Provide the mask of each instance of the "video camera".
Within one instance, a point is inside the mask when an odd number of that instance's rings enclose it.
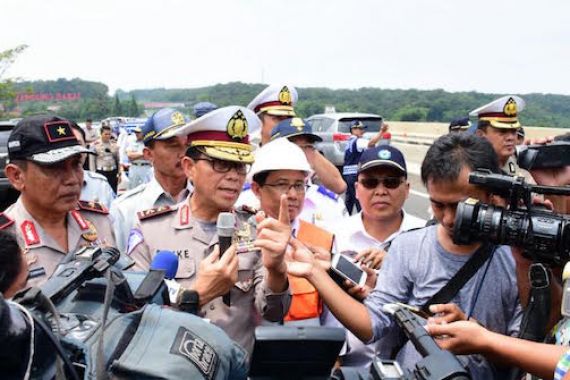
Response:
[[[486,204],[471,198],[458,204],[453,234],[453,241],[457,244],[470,244],[477,241],[488,241],[495,244],[509,245],[521,247],[525,256],[535,261],[560,266],[568,261],[570,252],[570,217],[549,211],[542,207],[531,205],[531,193],[558,195],[570,195],[570,188],[533,185],[527,184],[524,178],[497,174],[484,170],[478,170],[471,173],[469,177],[469,183],[480,186],[492,193],[498,195],[507,200],[509,204],[508,209],[502,207]]]
[[[517,163],[519,167],[528,170],[554,168],[559,168],[570,165],[570,143],[565,141],[556,141],[548,144],[526,145],[517,146],[515,154],[517,158]]]

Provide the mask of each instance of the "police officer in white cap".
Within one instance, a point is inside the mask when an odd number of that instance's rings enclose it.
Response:
[[[298,99],[298,94],[296,88],[290,85],[272,84],[266,88],[260,93],[246,106],[258,116],[262,123],[261,130],[261,145],[270,141],[273,128],[281,121],[296,116],[294,107]]]
[[[517,133],[521,126],[517,114],[525,108],[525,102],[521,97],[509,95],[502,97],[491,102],[470,112],[468,116],[477,118],[477,127],[476,134],[488,140],[492,145],[499,159],[499,163],[503,170],[510,175],[523,175],[516,164],[516,159],[514,158],[515,148],[517,144]]]
[[[168,205],[174,205],[187,197],[192,187],[185,175],[181,165],[181,159],[184,155],[186,148],[186,139],[175,135],[175,131],[187,123],[187,119],[179,112],[173,109],[166,108],[158,111],[147,120],[142,129],[144,147],[143,152],[144,159],[153,164],[153,175],[150,181],[124,193],[112,203],[111,211],[118,248],[122,251],[126,250],[129,233],[135,224],[137,212],[151,208]]]
[[[220,327],[251,354],[254,340],[254,331],[262,317],[271,322],[281,321],[288,309],[290,298],[284,258],[291,231],[288,221],[288,207],[286,198],[281,199],[280,213],[277,218],[265,218],[261,215],[256,215],[255,223],[251,223],[252,214],[248,212],[236,212],[237,226],[233,238],[235,244],[224,252],[219,252],[216,222],[220,212],[230,212],[241,191],[249,165],[254,161],[247,128],[259,126],[259,120],[254,113],[244,107],[228,106],[211,112],[189,123],[177,133],[187,135],[189,145],[182,163],[185,175],[194,182],[194,190],[186,200],[175,206],[165,206],[137,213],[140,221],[133,230],[129,239],[128,254],[135,260],[137,269],[148,270],[156,253],[161,250],[174,251],[180,257],[175,281],[187,290],[182,293],[189,294],[200,315]],[[222,296],[229,293],[225,303]]]

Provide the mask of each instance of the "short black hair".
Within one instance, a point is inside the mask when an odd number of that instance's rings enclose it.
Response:
[[[195,160],[199,158],[204,154],[201,149],[195,146],[191,146],[187,148],[186,152],[186,156],[187,156],[192,159]]]
[[[110,126],[108,125],[102,125],[100,129],[100,132],[102,132],[106,130],[110,131],[112,130]]]
[[[24,259],[19,247],[16,236],[8,231],[0,230],[0,292],[4,293],[13,285],[21,270],[22,260]]]
[[[87,122],[91,122],[94,121],[90,118],[87,118],[86,121]]]
[[[425,186],[430,178],[436,182],[443,181],[453,181],[457,180],[463,167],[466,166],[471,170],[482,169],[487,169],[494,173],[500,173],[498,158],[491,144],[485,139],[481,137],[467,133],[454,133],[444,135],[435,140],[428,150],[421,166],[421,179]]]

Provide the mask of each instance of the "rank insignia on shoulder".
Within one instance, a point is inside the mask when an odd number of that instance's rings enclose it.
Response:
[[[2,230],[8,227],[14,223],[14,220],[13,220],[3,213],[0,213],[0,230]]]
[[[318,188],[318,192],[336,201],[338,199],[338,195],[332,191],[321,185],[319,185]]]
[[[162,206],[142,211],[138,212],[137,215],[140,221],[147,219],[160,215],[173,211],[174,209],[167,205],[163,206]]]
[[[109,210],[102,204],[98,202],[90,201],[80,201],[82,200],[78,201],[78,208],[82,210],[90,211],[103,214],[108,214]]]

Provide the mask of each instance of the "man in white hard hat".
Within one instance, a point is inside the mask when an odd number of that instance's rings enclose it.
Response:
[[[304,221],[299,218],[303,208],[307,187],[307,180],[311,172],[311,168],[302,149],[286,139],[277,139],[264,145],[257,151],[256,160],[252,167],[251,173],[252,179],[252,190],[259,200],[261,210],[270,217],[277,218],[279,214],[280,199],[283,195],[287,196],[289,217],[293,236],[308,244],[320,246],[325,249],[330,251],[333,243],[333,235],[323,229]],[[296,277],[289,276],[289,281],[292,297],[290,309],[285,318],[285,323],[300,325],[320,325],[323,317],[322,306],[318,293],[307,280]],[[330,261],[330,257],[322,258]]]

